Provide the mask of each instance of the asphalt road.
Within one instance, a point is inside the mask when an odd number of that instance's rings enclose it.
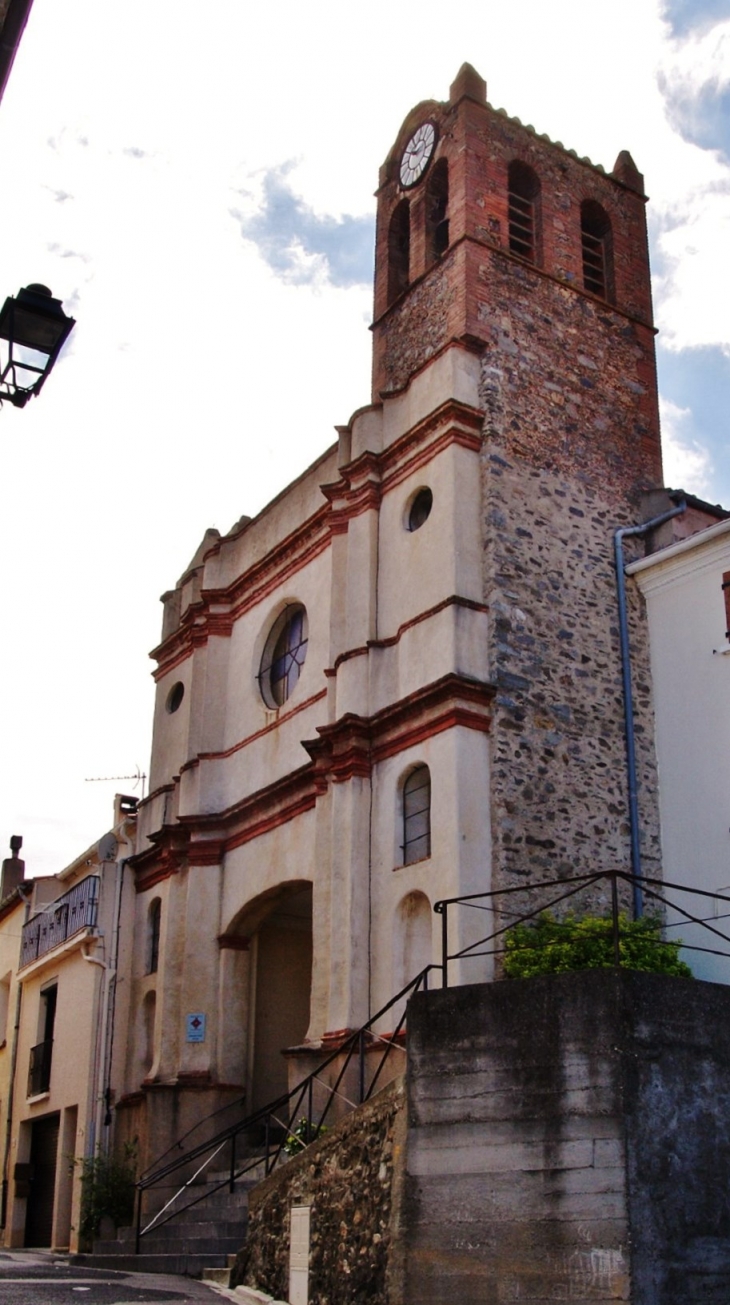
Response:
[[[190,1278],[82,1268],[69,1264],[67,1257],[50,1252],[32,1251],[0,1251],[0,1305],[97,1305],[166,1305],[221,1305],[225,1297],[210,1286]]]

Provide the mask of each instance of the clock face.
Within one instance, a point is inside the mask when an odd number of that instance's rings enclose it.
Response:
[[[436,140],[436,133],[435,126],[430,122],[426,122],[419,127],[409,141],[404,150],[400,166],[400,180],[403,187],[411,187],[419,180],[425,171],[432,156]]]

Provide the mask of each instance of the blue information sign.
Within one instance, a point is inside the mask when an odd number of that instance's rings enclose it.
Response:
[[[197,1012],[186,1015],[186,1041],[190,1043],[197,1042],[203,1042],[205,1039],[206,1013]]]

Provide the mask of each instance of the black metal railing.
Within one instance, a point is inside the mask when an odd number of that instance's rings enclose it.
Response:
[[[89,875],[78,883],[67,893],[45,906],[23,926],[20,965],[21,969],[60,944],[82,929],[95,927],[97,923],[99,888],[99,875]]]
[[[267,1176],[277,1165],[294,1138],[305,1143],[316,1138],[338,1107],[344,1114],[368,1100],[384,1081],[383,1074],[393,1051],[403,1047],[407,1000],[415,991],[428,989],[430,972],[440,967],[430,965],[408,984],[362,1027],[344,1039],[317,1067],[292,1090],[258,1110],[196,1142],[195,1137],[225,1111],[231,1109],[230,1103],[207,1117],[176,1142],[137,1182],[136,1225],[136,1252],[140,1250],[141,1238],[160,1228],[213,1193],[226,1187],[233,1192],[235,1181],[256,1170]],[[161,1209],[142,1227],[144,1194],[157,1187],[168,1186],[170,1178],[182,1169],[193,1170]],[[203,1172],[220,1157],[226,1162],[226,1177],[187,1199]],[[236,1156],[245,1135],[258,1137],[253,1156]],[[396,1027],[383,1036],[374,1028],[392,1011]]]
[[[480,960],[492,966],[490,977],[500,977],[500,963],[507,950],[506,937],[515,926],[535,922],[546,910],[559,917],[565,913],[603,915],[611,920],[612,960],[618,966],[621,962],[622,935],[637,877],[623,871],[607,871],[556,880],[550,880],[436,901],[434,909],[442,921],[441,971],[443,987],[449,987],[449,966],[460,962],[462,974],[469,968],[465,963]],[[681,956],[697,977],[730,984],[730,896],[671,882],[642,876],[640,881],[647,914],[654,914],[660,921],[665,940],[677,939],[681,930]],[[491,931],[451,951],[454,914],[459,911],[461,935],[465,932],[463,911],[485,912],[493,917]]]
[[[53,1039],[42,1042],[31,1048],[29,1064],[28,1086],[27,1093],[29,1098],[49,1091],[50,1086]]]

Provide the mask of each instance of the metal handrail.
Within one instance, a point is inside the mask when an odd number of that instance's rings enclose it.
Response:
[[[497,945],[516,924],[526,923],[579,894],[582,890],[601,882],[610,884],[612,933],[615,964],[619,963],[621,929],[619,895],[619,883],[635,888],[636,876],[624,871],[612,870],[512,887],[439,900],[434,905],[434,910],[442,918],[442,949],[441,968],[443,988],[448,987],[448,962],[500,956],[505,949]],[[545,897],[532,909],[515,916],[488,934],[453,953],[449,953],[449,908],[462,906],[496,912],[501,901],[529,891],[533,893],[548,889],[559,890],[551,897]],[[700,926],[730,946],[730,937],[707,920],[690,912],[666,895],[670,890],[730,905],[730,896],[669,881],[641,876],[641,884],[644,895],[659,906],[677,913],[685,923]],[[730,951],[690,944],[683,940],[683,950],[730,958]],[[476,950],[494,944],[489,950]]]
[[[312,1141],[323,1128],[335,1100],[347,1100],[340,1091],[340,1086],[354,1055],[358,1056],[358,1102],[347,1102],[353,1108],[372,1096],[393,1047],[399,1044],[406,1017],[405,1008],[401,1013],[394,1031],[386,1037],[375,1033],[374,1026],[395,1006],[421,988],[428,989],[429,973],[441,967],[430,964],[362,1026],[347,1037],[308,1075],[294,1089],[223,1129],[137,1180],[135,1249],[139,1254],[141,1238],[154,1229],[158,1229],[215,1192],[227,1186],[232,1191],[236,1181],[252,1170],[262,1165],[267,1176],[279,1161],[287,1141],[302,1118],[306,1121],[306,1134]],[[143,1229],[142,1227],[142,1195],[182,1168],[202,1158],[202,1162]],[[174,1210],[170,1208],[195,1182],[229,1141],[231,1146],[228,1176]],[[259,1153],[239,1166],[236,1161],[236,1138],[258,1126],[264,1127],[263,1155]],[[379,1041],[384,1048],[370,1084],[366,1086],[366,1057]],[[325,1084],[322,1073],[340,1057],[342,1062],[333,1084]],[[325,1089],[327,1099],[319,1112],[314,1109],[314,1086]],[[230,1107],[230,1104],[213,1112],[186,1136]],[[272,1128],[279,1131],[278,1141],[272,1139]]]

